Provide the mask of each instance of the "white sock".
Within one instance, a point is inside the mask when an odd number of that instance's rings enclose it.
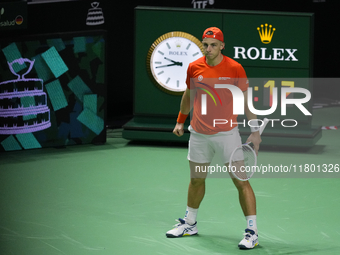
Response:
[[[195,209],[187,206],[186,213],[184,219],[187,223],[191,225],[195,224],[197,216],[198,209]]]
[[[252,230],[255,231],[256,235],[257,234],[257,230],[256,215],[248,215],[247,217],[246,215],[247,227],[247,228]]]

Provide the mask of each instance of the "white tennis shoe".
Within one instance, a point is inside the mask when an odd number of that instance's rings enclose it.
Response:
[[[247,228],[245,231],[244,236],[244,237],[241,241],[238,246],[241,249],[251,249],[258,245],[259,244],[258,239],[258,235],[252,230]]]
[[[174,225],[174,228],[166,233],[166,236],[170,238],[180,237],[187,236],[195,235],[198,233],[197,226],[197,222],[196,222],[192,225],[189,224],[184,220],[180,218],[176,221],[180,222],[178,224]]]

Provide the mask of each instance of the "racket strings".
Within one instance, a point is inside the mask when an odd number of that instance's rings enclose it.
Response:
[[[242,146],[236,149],[232,156],[231,161],[231,168],[230,168],[234,175],[240,179],[245,180],[247,180],[253,175],[257,161],[256,159],[256,155],[253,149],[248,145],[242,145]]]

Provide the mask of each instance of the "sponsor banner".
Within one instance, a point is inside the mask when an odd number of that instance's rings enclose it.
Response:
[[[223,29],[226,46],[225,54],[239,62],[245,66],[268,67],[301,68],[309,69],[311,61],[311,45],[312,35],[311,20],[313,16],[309,14],[295,16],[282,14],[270,15],[261,15],[253,13],[247,13],[243,14],[235,13],[236,14],[229,13],[224,15],[224,20]]]
[[[27,27],[27,2],[25,1],[12,1],[10,2],[0,2],[0,29],[1,31],[5,30],[26,29]]]

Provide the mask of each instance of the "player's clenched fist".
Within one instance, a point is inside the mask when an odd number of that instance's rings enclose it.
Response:
[[[177,123],[173,131],[174,134],[179,137],[183,135],[184,133],[184,124],[182,123]]]

